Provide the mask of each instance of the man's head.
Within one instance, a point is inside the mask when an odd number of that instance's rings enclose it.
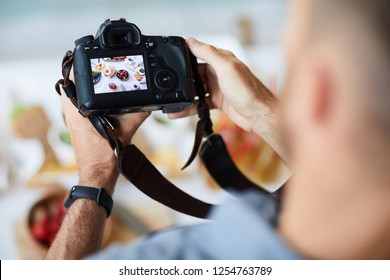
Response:
[[[289,67],[285,113],[285,130],[295,174],[286,196],[281,222],[282,231],[289,229],[287,235],[299,250],[313,257],[337,258],[370,257],[390,257],[390,204],[390,34],[387,30],[390,25],[390,1],[383,0],[291,0],[291,19],[288,26],[286,49]],[[305,236],[304,240],[298,240],[296,236]]]

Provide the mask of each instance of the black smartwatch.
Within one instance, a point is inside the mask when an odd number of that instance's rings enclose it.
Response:
[[[101,189],[96,188],[81,186],[74,186],[69,192],[69,194],[64,203],[64,207],[68,209],[72,204],[72,203],[78,199],[89,199],[94,201],[99,205],[106,209],[107,217],[109,217],[111,213],[113,205],[113,201],[110,195],[105,192],[104,188],[99,188]]]

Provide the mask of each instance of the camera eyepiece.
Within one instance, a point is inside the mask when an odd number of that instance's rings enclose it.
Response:
[[[100,27],[97,33],[96,38],[101,38],[101,45],[105,48],[114,48],[112,49],[120,48],[124,48],[136,46],[140,44],[141,38],[141,32],[137,26],[131,23],[126,22],[126,20],[122,18],[122,19],[115,21],[107,19]]]

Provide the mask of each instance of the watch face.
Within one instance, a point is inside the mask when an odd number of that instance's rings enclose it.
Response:
[[[72,203],[73,202],[72,199],[76,190],[76,187],[75,186],[73,187],[69,190],[68,195],[65,199],[64,203],[64,207],[68,209]]]
[[[69,192],[68,198],[72,198],[76,190],[76,187],[75,186],[71,188]]]

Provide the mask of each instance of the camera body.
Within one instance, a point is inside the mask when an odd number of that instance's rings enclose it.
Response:
[[[144,36],[136,25],[129,23],[124,19],[113,21],[108,19],[100,27],[95,37],[91,35],[83,37],[75,41],[74,59],[73,63],[77,98],[79,110],[84,116],[95,115],[114,115],[135,112],[161,110],[165,113],[169,113],[181,111],[193,105],[195,92],[193,72],[196,60],[190,52],[183,38],[175,36],[166,37],[162,36]]]

